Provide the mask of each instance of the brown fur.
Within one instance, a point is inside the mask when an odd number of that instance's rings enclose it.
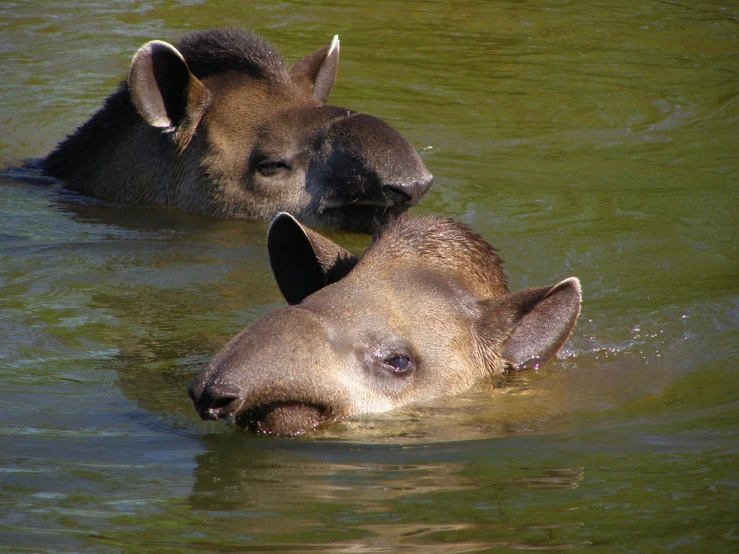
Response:
[[[508,293],[501,261],[494,249],[466,226],[449,219],[432,217],[402,218],[386,226],[360,260],[318,234],[304,228],[285,213],[272,223],[268,242],[275,278],[291,305],[268,314],[231,340],[190,387],[190,394],[204,419],[233,416],[238,424],[263,433],[292,434],[308,431],[319,423],[359,413],[382,412],[402,405],[465,391],[484,378],[501,373],[507,367],[520,368],[537,367],[550,359],[568,338],[580,311],[580,284],[574,277],[552,286]]]
[[[414,149],[394,130],[380,120],[322,103],[332,86],[339,49],[321,48],[291,68],[262,37],[240,29],[218,29],[185,35],[175,43],[175,50],[165,43],[144,45],[134,58],[130,75],[97,113],[42,161],[45,172],[66,182],[67,188],[112,202],[170,205],[186,211],[221,217],[271,218],[280,210],[290,211],[308,223],[365,231],[418,201],[430,186],[431,178]],[[285,164],[266,177],[260,169],[265,161]],[[165,59],[172,69],[160,71]],[[161,99],[151,90],[159,86]]]
[[[413,218],[403,215],[383,228],[363,256],[363,263],[384,263],[393,265],[414,262],[420,264],[425,271],[435,270],[444,272],[450,279],[463,284],[473,294],[481,298],[491,298],[501,296],[508,292],[506,276],[502,268],[502,261],[493,247],[467,226],[450,218],[427,216]]]

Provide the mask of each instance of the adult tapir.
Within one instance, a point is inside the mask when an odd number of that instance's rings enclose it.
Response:
[[[286,213],[274,218],[268,233],[268,247],[274,276],[289,305],[264,316],[228,342],[190,386],[188,391],[202,419],[232,418],[241,426],[266,434],[297,434],[312,430],[320,424],[355,414],[383,412],[405,404],[463,392],[481,380],[508,370],[538,367],[552,358],[568,338],[580,312],[581,292],[578,279],[571,277],[553,285],[509,293],[500,258],[490,245],[464,225],[446,218],[402,216],[384,228],[360,260],[328,239],[304,227]]]
[[[272,218],[279,211],[289,211],[306,223],[363,231],[416,203],[430,189],[432,178],[414,149],[396,130],[377,118],[325,104],[334,85],[339,59],[338,37],[289,68],[271,44],[255,34],[237,27],[188,33],[172,45],[161,41],[148,42],[135,53],[127,78],[101,109],[41,162],[47,174],[65,181],[67,188],[108,201],[165,205],[196,213],[222,217]]]

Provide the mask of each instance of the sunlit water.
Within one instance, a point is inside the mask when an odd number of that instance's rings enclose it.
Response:
[[[236,23],[258,29],[292,61],[341,35],[341,65],[332,103],[385,118],[412,141],[437,179],[431,193],[413,212],[449,215],[469,224],[501,251],[514,289],[580,277],[585,299],[577,330],[555,362],[453,398],[374,417],[356,417],[297,440],[260,437],[197,418],[184,389],[228,337],[283,302],[271,276],[265,249],[266,222],[217,221],[161,209],[109,206],[49,187],[6,178],[0,184],[0,545],[5,551],[134,552],[195,551],[456,552],[520,550],[618,552],[734,552],[739,549],[737,425],[739,418],[739,170],[739,10],[731,3],[405,2],[259,3],[225,2],[29,2],[0,4],[1,111],[0,164],[40,157],[95,110],[124,74],[135,48],[153,38],[169,40],[189,30]],[[333,232],[331,237],[359,254],[368,243],[367,237]]]

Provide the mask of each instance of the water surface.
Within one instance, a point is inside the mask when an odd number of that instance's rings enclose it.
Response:
[[[284,303],[271,277],[265,249],[266,222],[216,220],[155,208],[112,206],[5,177],[0,188],[0,549],[17,552],[179,552],[183,551],[462,552],[522,550],[616,552],[735,552],[739,546],[737,507],[739,350],[739,162],[739,11],[734,4],[715,2],[415,2],[223,2],[19,2],[0,5],[1,112],[0,165],[40,157],[91,114],[126,72],[133,51],[150,39],[171,40],[189,30],[236,24],[258,29],[292,62],[340,35],[343,53],[332,103],[381,117],[401,131],[421,153],[436,179],[432,191],[413,212],[449,215],[469,224],[501,251],[513,288],[549,284],[574,274],[583,282],[584,304],[578,328],[556,361],[537,372],[522,373],[459,397],[329,426],[311,437],[294,439],[259,437],[197,418],[184,389],[230,335]],[[369,243],[366,237],[334,232],[330,236],[358,254]]]

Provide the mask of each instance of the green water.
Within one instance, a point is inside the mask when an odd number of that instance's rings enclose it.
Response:
[[[502,552],[523,550],[604,552],[736,552],[739,548],[739,177],[739,5],[727,2],[309,2],[251,3],[232,1],[20,2],[0,4],[0,165],[41,156],[92,113],[125,73],[136,47],[153,38],[169,40],[188,30],[235,24],[258,29],[292,62],[340,35],[341,63],[332,103],[381,117],[401,131],[418,149],[435,178],[433,190],[413,212],[449,215],[466,222],[501,250],[513,288],[549,284],[574,274],[583,282],[584,304],[579,326],[557,360],[540,371],[512,376],[498,387],[374,417],[357,417],[300,440],[259,437],[197,418],[184,388],[228,337],[283,302],[269,272],[263,222],[221,221],[158,209],[111,206],[5,177],[0,188],[0,552]],[[331,237],[359,254],[369,241],[366,237],[332,232]]]

